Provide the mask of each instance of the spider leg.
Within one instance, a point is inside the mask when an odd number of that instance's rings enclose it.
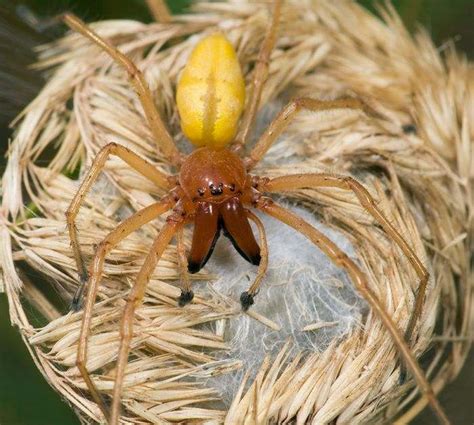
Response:
[[[149,10],[156,22],[164,23],[168,23],[171,21],[172,17],[169,10],[168,6],[164,0],[146,0],[147,4]]]
[[[120,413],[120,406],[123,383],[133,332],[133,325],[134,313],[136,309],[141,303],[144,296],[146,287],[156,266],[164,251],[177,231],[184,225],[184,217],[170,216],[155,240],[138,274],[134,285],[130,291],[121,321],[120,334],[121,338],[117,364],[115,385],[114,386],[110,422],[113,425],[118,424]]]
[[[249,170],[255,166],[263,157],[268,150],[276,140],[286,129],[300,111],[305,110],[315,112],[336,109],[359,109],[371,116],[377,117],[381,116],[360,99],[352,98],[343,98],[332,100],[320,100],[303,97],[290,101],[270,124],[261,136],[245,161],[248,169]]]
[[[269,60],[274,47],[279,23],[282,0],[274,0],[272,20],[269,26],[264,40],[261,46],[259,54],[255,68],[250,90],[248,102],[241,122],[240,132],[234,147],[238,149],[246,144],[248,138],[254,124],[258,110],[263,87],[268,77],[269,69]]]
[[[113,143],[109,143],[101,149],[95,158],[92,165],[80,186],[65,214],[67,219],[67,224],[74,255],[81,283],[73,299],[72,308],[76,310],[78,309],[87,280],[87,271],[78,241],[77,230],[75,223],[77,214],[86,194],[96,179],[103,168],[106,161],[111,154],[119,157],[139,173],[153,182],[159,187],[165,188],[169,188],[169,184],[166,175],[161,172],[150,163],[136,154],[126,147]]]
[[[257,275],[254,281],[247,291],[242,293],[240,299],[243,311],[246,311],[254,302],[254,298],[258,293],[261,282],[267,271],[268,265],[268,249],[265,230],[264,226],[262,222],[254,213],[249,210],[246,210],[247,217],[251,219],[255,223],[257,227],[259,232],[260,244],[260,250],[261,260],[258,268]]]
[[[387,234],[392,238],[406,256],[420,279],[413,309],[405,334],[406,341],[410,342],[417,321],[421,314],[426,288],[429,278],[429,274],[419,257],[415,253],[402,236],[378,208],[375,201],[366,188],[356,180],[349,176],[340,176],[322,173],[320,174],[298,174],[279,177],[273,179],[263,184],[261,190],[265,192],[273,192],[290,191],[305,187],[333,187],[342,189],[352,191],[358,199],[360,203],[373,217],[382,227]]]
[[[369,287],[365,275],[355,262],[353,261],[328,238],[304,220],[290,211],[274,203],[271,199],[262,197],[257,202],[257,208],[269,215],[286,224],[302,234],[310,240],[318,247],[332,260],[335,265],[342,267],[347,271],[359,292],[370,305],[372,309],[377,315],[391,335],[393,341],[396,345],[400,354],[402,355],[407,365],[412,372],[421,390],[428,400],[433,410],[442,424],[450,424],[449,420],[445,414],[434,393],[432,388],[425,375],[396,325],[377,296]]]
[[[87,287],[84,312],[82,320],[77,353],[76,364],[94,400],[99,406],[107,418],[108,414],[107,409],[101,396],[91,378],[87,369],[87,349],[90,332],[93,309],[104,266],[105,256],[121,241],[134,231],[157,217],[171,208],[172,204],[166,198],[164,201],[153,204],[137,212],[122,222],[112,231],[108,234],[98,246],[91,268],[90,278]]]
[[[192,301],[194,296],[193,292],[191,288],[191,284],[188,273],[188,262],[186,254],[186,249],[184,241],[184,233],[183,228],[180,228],[177,233],[177,246],[178,262],[179,270],[181,281],[181,294],[178,301],[179,305],[182,307]]]
[[[72,29],[86,37],[106,52],[113,60],[127,71],[132,83],[141,103],[158,148],[162,151],[172,164],[178,165],[181,160],[181,155],[163,122],[159,113],[156,108],[153,98],[143,74],[131,60],[125,55],[87,26],[81,19],[74,15],[68,13],[63,16],[63,21]]]

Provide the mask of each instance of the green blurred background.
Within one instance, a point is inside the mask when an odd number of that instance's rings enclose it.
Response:
[[[17,330],[11,327],[8,318],[8,308],[5,295],[0,293],[0,425],[34,425],[79,424],[78,420],[72,411],[49,386],[34,366]],[[465,52],[471,59],[474,55],[474,0],[398,0],[393,2],[408,27],[413,30],[418,23],[422,23],[430,32],[437,45],[441,45],[446,40],[454,38],[458,49]],[[87,21],[109,18],[124,18],[151,21],[144,0],[100,0],[96,1],[80,0],[0,0],[0,8],[7,7],[12,11],[12,16],[20,9],[22,17],[44,19],[68,10],[77,14]],[[441,399],[455,425],[468,425],[474,423],[474,362],[472,354],[459,378],[443,392]],[[5,125],[37,89],[41,81],[33,83],[27,87],[19,85],[16,103],[12,105],[11,99],[3,100],[1,96],[6,90],[0,81],[0,153],[6,152],[9,129]],[[174,14],[181,12],[190,4],[192,0],[167,0]],[[414,423],[418,425],[434,423],[434,418],[430,412],[424,412]],[[9,55],[2,53],[0,45],[0,79],[4,78],[5,65],[10,59]],[[371,0],[364,0],[360,2],[373,10],[375,2]],[[19,73],[19,66],[16,62],[9,72]],[[27,55],[23,60],[25,64],[31,63],[33,57]],[[42,34],[40,39],[46,41],[52,34]],[[3,171],[5,163],[3,159],[0,165]],[[33,40],[35,35],[29,34]],[[0,34],[2,29],[0,20]]]

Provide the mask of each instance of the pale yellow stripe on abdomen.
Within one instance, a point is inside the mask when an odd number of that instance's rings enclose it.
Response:
[[[217,33],[207,37],[197,44],[184,70],[178,85],[177,100],[183,131],[194,145],[218,148],[224,146],[233,140],[242,110],[245,98],[245,87],[238,60],[232,46],[223,34]]]

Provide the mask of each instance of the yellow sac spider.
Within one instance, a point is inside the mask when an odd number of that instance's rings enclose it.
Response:
[[[257,277],[248,290],[242,293],[240,300],[244,311],[252,305],[268,264],[268,254],[263,224],[250,208],[256,209],[277,219],[304,235],[329,256],[332,261],[346,270],[357,288],[389,331],[401,355],[435,410],[444,423],[448,422],[423,373],[406,342],[410,341],[415,324],[420,315],[429,274],[413,250],[377,207],[370,193],[352,177],[327,174],[295,174],[271,179],[251,174],[253,168],[301,110],[318,111],[341,108],[359,109],[371,115],[376,114],[366,104],[354,97],[325,101],[301,97],[290,102],[270,124],[247,156],[240,156],[251,132],[259,106],[262,89],[268,75],[269,61],[276,39],[282,0],[274,0],[273,17],[260,50],[246,103],[245,83],[234,48],[222,33],[214,33],[201,40],[194,49],[182,74],[177,90],[176,99],[184,134],[198,148],[187,156],[180,153],[155,107],[149,88],[141,72],[130,59],[89,28],[78,18],[70,14],[64,15],[64,23],[99,46],[127,72],[136,91],[159,149],[180,172],[170,177],[124,146],[111,142],[99,152],[66,213],[73,250],[82,283],[73,301],[73,308],[79,309],[84,289],[86,293],[77,357],[77,365],[93,398],[111,424],[118,424],[123,381],[131,343],[134,312],[142,301],[148,281],[167,245],[176,235],[181,266],[183,286],[178,302],[182,306],[192,301],[193,294],[186,270],[192,273],[199,271],[209,258],[221,231],[229,238],[239,253],[252,264],[259,266]],[[363,206],[375,219],[406,255],[420,279],[415,305],[404,338],[380,301],[367,284],[367,278],[358,265],[325,236],[301,218],[274,202],[267,194],[306,187],[331,187],[352,191]],[[93,309],[106,255],[125,237],[146,223],[168,212],[165,224],[154,241],[130,292],[120,325],[120,344],[112,404],[110,413],[87,370],[87,348]],[[85,265],[78,240],[75,220],[82,201],[110,155],[118,156],[134,169],[160,187],[170,191],[161,200],[135,213],[112,230],[98,246],[88,271]],[[186,258],[182,229],[188,224],[195,226],[189,257]],[[170,17],[162,0],[148,0],[152,10],[166,22]],[[255,239],[249,221],[255,222],[259,233],[260,245]]]

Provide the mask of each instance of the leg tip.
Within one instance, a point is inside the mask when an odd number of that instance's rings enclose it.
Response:
[[[83,271],[80,275],[80,284],[78,288],[75,293],[70,305],[70,311],[75,312],[81,310],[83,302],[83,295],[85,291],[88,280],[88,275],[87,271],[83,270]]]
[[[181,307],[183,307],[192,301],[194,297],[194,295],[193,291],[181,291],[181,294],[178,299],[178,305]]]
[[[254,296],[253,296],[246,291],[242,293],[240,297],[240,301],[242,308],[243,311],[247,311],[250,307],[250,306],[254,304]]]
[[[74,313],[80,311],[82,307],[82,300],[80,299],[74,298],[71,302],[69,309],[70,311]]]
[[[406,382],[407,378],[407,372],[406,368],[402,366],[400,371],[399,380],[399,385],[403,385]]]
[[[415,124],[406,124],[402,126],[402,130],[405,134],[409,135],[412,134],[416,135],[417,133],[417,128]]]

